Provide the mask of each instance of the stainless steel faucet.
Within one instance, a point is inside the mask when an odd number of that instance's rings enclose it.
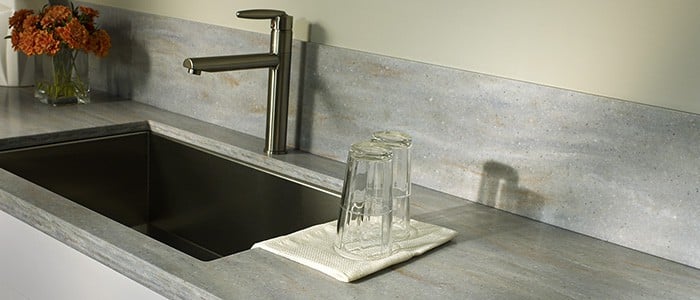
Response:
[[[240,18],[255,19],[271,19],[271,41],[269,53],[210,57],[188,58],[184,60],[183,65],[190,74],[199,75],[203,72],[215,72],[262,68],[269,68],[267,114],[265,140],[265,146],[264,150],[266,154],[286,154],[286,144],[291,56],[293,17],[280,10],[255,9],[251,10],[238,11],[236,15]]]

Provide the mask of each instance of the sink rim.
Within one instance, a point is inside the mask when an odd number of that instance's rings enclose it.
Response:
[[[216,153],[177,139],[148,130],[139,130],[131,132],[57,142],[1,151],[3,164],[18,175],[62,195],[74,202],[178,250],[203,261],[214,260],[249,249],[254,243],[335,219],[339,197],[325,189],[246,162]],[[127,185],[113,190],[121,182]],[[281,211],[272,207],[285,207]]]
[[[37,142],[44,139],[34,137],[31,144],[25,143],[25,147],[14,147],[15,150],[43,147],[51,145],[80,142],[111,137],[115,135],[127,135],[147,131],[151,133],[209,154],[294,183],[318,191],[336,198],[340,197],[339,189],[312,183],[306,180],[290,176],[289,173],[300,172],[312,173],[321,178],[321,183],[339,181],[342,185],[342,181],[330,176],[283,161],[255,152],[244,149],[233,144],[211,139],[204,136],[161,123],[152,121],[120,124],[103,127],[95,127],[84,129],[36,135],[42,137],[51,137],[43,142]],[[99,222],[112,226],[123,227],[128,231],[132,229],[70,200],[53,193],[40,186],[18,177],[17,180],[23,181],[25,185],[31,185],[33,190],[42,190],[51,195],[51,199],[62,198],[63,206],[67,203],[71,206],[76,206],[70,210],[85,210],[80,214],[85,214],[88,219],[103,219]],[[73,219],[51,210],[45,211],[59,220],[67,222],[81,229],[85,230],[84,222]],[[124,250],[122,243],[110,235],[103,236],[104,231],[94,232],[86,230],[115,247]],[[157,240],[139,233],[133,232],[143,244],[147,240],[160,244]],[[272,169],[279,165],[286,165],[291,172],[283,173]],[[172,248],[172,251],[177,252],[182,256],[199,262],[206,263]],[[243,250],[212,261],[215,261],[244,253],[251,250]],[[127,253],[140,253],[143,251],[136,249],[129,249]],[[0,192],[8,192],[2,188],[0,183]],[[34,205],[44,210],[44,205]],[[251,162],[242,158],[253,158]],[[2,151],[14,151],[11,149],[3,149]],[[218,151],[223,147],[225,151]],[[46,232],[50,230],[39,229]],[[2,209],[8,211],[7,207]]]
[[[283,159],[288,156],[296,155],[311,156],[317,159],[330,160],[313,154],[297,150],[291,150],[289,154],[278,156],[269,156],[251,149],[257,149],[258,145],[238,145],[235,139],[241,136],[257,139],[262,143],[262,139],[228,129],[224,129],[232,137],[210,137],[161,122],[149,119],[141,121],[117,123],[108,125],[41,133],[27,136],[11,137],[0,139],[0,152],[23,149],[61,143],[78,142],[88,139],[146,131],[188,146],[218,157],[236,162],[255,169],[320,191],[337,197],[341,196],[343,180],[338,177],[342,174],[331,175],[314,170]],[[339,163],[335,161],[331,163]]]

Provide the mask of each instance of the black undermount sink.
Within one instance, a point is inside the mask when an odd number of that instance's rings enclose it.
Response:
[[[201,260],[208,261],[248,249],[256,242],[293,232],[306,227],[336,219],[340,200],[332,194],[285,179],[281,176],[257,169],[148,131],[140,132],[3,151],[0,152],[0,167],[62,196]]]

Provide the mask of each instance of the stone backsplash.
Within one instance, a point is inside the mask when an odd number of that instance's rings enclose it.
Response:
[[[700,267],[700,193],[700,116],[692,114],[481,74],[318,44],[294,41],[289,128],[289,146],[343,162],[350,143],[365,139],[376,129],[400,129],[414,136],[413,182],[427,187],[692,266]],[[113,39],[113,48],[108,58],[91,60],[92,83],[94,88],[259,137],[264,134],[267,70],[258,70],[188,75],[181,62],[187,57],[267,52],[270,36],[206,24],[101,6],[100,25],[109,31]]]

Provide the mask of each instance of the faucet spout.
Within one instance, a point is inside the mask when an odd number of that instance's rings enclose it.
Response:
[[[248,69],[269,68],[267,114],[264,152],[268,155],[286,153],[287,124],[288,120],[289,87],[291,67],[292,33],[293,17],[288,15],[283,11],[262,9],[238,11],[237,17],[249,19],[271,19],[271,39],[270,48],[268,53],[223,56],[188,58],[184,60],[183,65],[189,74],[199,75],[203,72],[219,72]]]
[[[208,57],[188,58],[184,60],[183,65],[187,69],[190,74],[200,75],[203,72],[218,72],[240,70],[262,68],[275,68],[279,63],[279,59],[277,55],[269,53],[262,53],[260,54],[236,55],[224,56]]]

